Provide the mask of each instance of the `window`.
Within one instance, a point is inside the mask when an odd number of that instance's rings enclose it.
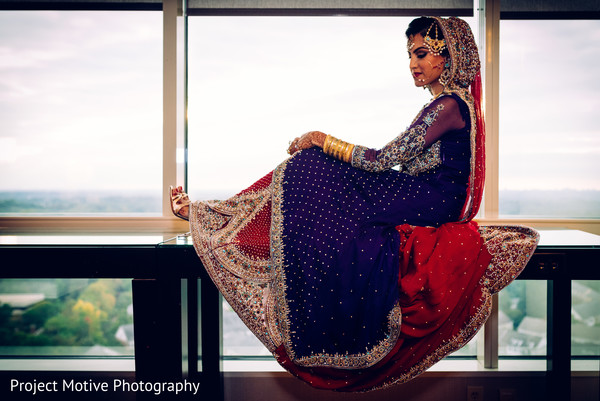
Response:
[[[267,349],[244,324],[238,316],[224,299],[222,302],[222,316],[223,334],[222,338],[223,346],[223,356],[227,358],[246,357],[250,356],[254,357],[259,356],[272,357],[272,355]]]
[[[105,214],[160,213],[162,138],[162,13],[148,12],[2,11],[0,15],[0,117],[2,124],[0,140],[0,214]]]
[[[189,19],[189,173],[190,191],[194,198],[223,198],[234,194],[247,187],[273,169],[286,158],[289,141],[311,130],[320,130],[366,146],[381,147],[407,127],[418,110],[431,97],[428,93],[415,89],[409,76],[404,31],[411,18],[308,17],[194,17]]]
[[[547,281],[516,280],[499,293],[499,311],[498,324],[499,356],[545,356],[547,341]]]
[[[191,197],[198,199],[226,198],[247,187],[273,169],[287,157],[286,151],[290,140],[308,131],[319,130],[355,143],[380,148],[405,129],[420,109],[431,97],[429,92],[415,88],[409,74],[404,31],[413,17],[191,17],[188,22],[189,70],[188,114],[189,156],[188,171]]]
[[[586,280],[574,280],[572,283],[572,328],[571,352],[574,357],[589,356],[598,358],[600,355],[600,281]]]
[[[600,218],[600,179],[597,173],[600,156],[600,139],[595,112],[600,106],[600,88],[597,84],[596,69],[589,67],[600,60],[600,49],[592,38],[600,34],[600,20],[502,20],[500,27],[500,50],[499,191],[499,215],[506,216],[549,218]],[[578,40],[584,37],[591,40]]]

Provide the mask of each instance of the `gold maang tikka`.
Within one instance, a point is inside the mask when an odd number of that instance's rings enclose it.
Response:
[[[438,56],[440,55],[442,51],[446,48],[446,43],[445,39],[438,39],[438,26],[435,21],[428,29],[426,34],[424,38],[424,45],[433,55]],[[435,25],[435,39],[431,38],[430,31]]]

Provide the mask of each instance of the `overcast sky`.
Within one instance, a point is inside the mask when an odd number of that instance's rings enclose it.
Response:
[[[199,193],[235,193],[274,168],[284,157],[289,139],[315,128],[359,144],[380,147],[405,129],[430,95],[413,86],[408,70],[404,32],[409,18],[220,18],[190,17],[189,40],[189,82],[190,189]],[[1,12],[0,23],[0,189],[108,189],[161,190],[162,98],[161,13]],[[600,57],[600,21],[510,21],[501,23],[501,189],[600,189],[598,170],[600,139],[596,115],[600,107],[600,83],[597,74]]]
[[[48,189],[67,190],[90,189],[125,189],[129,184],[135,189],[159,189],[161,184],[162,108],[162,22],[160,13],[56,12],[4,12],[0,13],[0,169],[2,189]]]

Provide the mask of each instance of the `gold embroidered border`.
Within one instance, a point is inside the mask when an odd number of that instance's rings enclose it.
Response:
[[[482,288],[481,305],[477,312],[467,324],[457,334],[437,348],[436,350],[424,358],[405,373],[397,377],[393,377],[389,379],[381,385],[370,389],[365,390],[365,392],[375,390],[387,388],[397,384],[405,383],[413,379],[427,370],[449,354],[458,350],[467,344],[475,335],[488,318],[491,311],[492,302],[490,293],[486,288]]]
[[[467,89],[455,85],[453,85],[446,89],[444,93],[454,93],[460,97],[467,105],[469,109],[470,119],[470,150],[471,148],[470,164],[469,193],[466,202],[470,202],[464,212],[465,216],[459,221],[465,221],[470,212],[473,207],[474,192],[475,190],[473,184],[475,180],[476,166],[476,146],[477,128],[476,115],[474,105],[474,101],[472,96]]]
[[[287,290],[284,260],[283,223],[283,192],[284,174],[288,163],[293,157],[280,164],[273,174],[272,183],[274,191],[272,202],[271,229],[271,258],[274,268],[274,292],[276,301],[274,305],[275,316],[277,317],[278,329],[283,343],[290,358],[294,359],[293,349],[291,345],[290,334],[289,307],[287,303]]]
[[[190,225],[194,246],[206,270],[226,300],[246,325],[268,349],[272,352],[281,345],[281,339],[278,334],[276,319],[273,313],[275,300],[272,289],[273,275],[271,259],[250,258],[237,249],[235,239],[238,233],[270,202],[272,187],[266,189],[237,196],[224,201],[196,202],[190,206]]]
[[[299,358],[295,362],[297,365],[307,367],[334,367],[340,369],[361,369],[369,367],[377,363],[387,356],[395,345],[400,334],[402,314],[400,306],[396,305],[390,312],[388,316],[388,336],[382,340],[370,350],[363,354],[330,354],[326,353],[320,354],[315,354],[308,357]]]
[[[196,202],[193,206],[196,211],[193,215],[194,224],[190,223],[195,228],[196,234],[205,233],[199,242],[194,241],[198,255],[211,253],[223,263],[223,267],[237,275],[253,281],[265,283],[272,281],[272,265],[269,259],[260,259],[248,257],[237,249],[235,239],[239,233],[249,222],[253,220],[257,213],[270,202],[272,189],[270,186],[263,190],[233,197],[225,201]]]
[[[480,284],[489,288],[491,293],[494,294],[504,288],[518,276],[524,268],[536,249],[539,239],[539,233],[531,228],[522,226],[481,226],[479,230],[489,252],[492,256],[492,260],[485,273]]]

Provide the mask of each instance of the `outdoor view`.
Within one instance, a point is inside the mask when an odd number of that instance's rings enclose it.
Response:
[[[160,196],[162,179],[162,12],[1,11],[0,20],[0,215],[65,214],[161,214]]]
[[[162,15],[157,12],[0,12],[0,216],[75,215],[160,215],[162,187]],[[408,72],[404,34],[409,18],[320,17],[316,18],[193,17],[189,21],[189,191],[193,198],[218,199],[237,193],[277,166],[285,158],[289,140],[309,130],[320,130],[349,141],[379,148],[407,127],[430,95],[414,88]],[[566,42],[584,32],[587,37],[600,36],[600,21],[502,21],[501,38],[499,213],[510,217],[600,218],[600,179],[597,173],[600,148],[595,112],[600,106],[600,88],[593,65],[600,57],[600,50],[593,40],[572,47]],[[0,355],[65,354],[131,355],[131,285],[125,280],[0,280]],[[516,281],[500,295],[500,338],[502,355],[545,355],[545,282]],[[600,283],[579,281],[574,284],[573,315],[573,354],[600,355]],[[223,316],[225,355],[261,355],[268,354],[225,303]],[[475,347],[467,347],[462,353],[475,355]]]
[[[594,37],[600,36],[600,20],[543,20],[537,21],[515,20],[500,22],[499,159],[499,214],[509,216],[600,218],[600,134],[594,111],[600,107],[600,83],[595,79],[596,71],[584,65],[583,60],[600,60],[600,48],[594,40],[572,45],[572,37],[582,37],[584,32]],[[583,63],[573,63],[579,59]]]
[[[131,280],[123,279],[2,279],[0,283],[0,356],[44,355],[59,356],[102,356],[133,355],[133,317]]]

